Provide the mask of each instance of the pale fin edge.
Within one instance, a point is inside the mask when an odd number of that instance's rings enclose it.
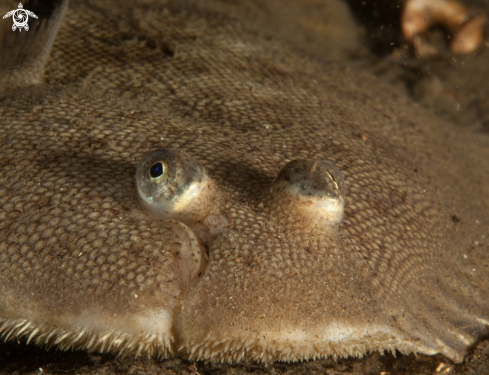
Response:
[[[183,344],[179,349],[179,353],[190,360],[202,360],[225,363],[235,363],[244,360],[251,360],[260,363],[268,363],[277,361],[288,362],[301,362],[311,360],[330,358],[337,360],[343,358],[362,358],[374,352],[379,352],[382,356],[385,352],[389,352],[395,357],[397,352],[407,356],[411,353],[433,355],[444,351],[442,347],[429,347],[406,337],[397,337],[391,334],[379,332],[368,337],[368,340],[364,337],[350,338],[336,342],[328,340],[322,340],[318,342],[290,340],[266,340],[263,336],[259,338],[253,335],[239,339],[228,337],[219,334],[211,335],[202,341],[193,341]],[[451,352],[442,354],[448,355],[456,362],[461,362],[464,354]]]
[[[64,329],[51,324],[39,323],[26,319],[13,319],[5,318],[0,320],[0,338],[4,341],[23,340],[27,343],[31,343],[48,348],[55,347],[64,351],[77,349],[105,353],[113,353],[122,356],[128,355],[135,356],[166,358],[173,357],[174,338],[169,334],[144,333],[137,336],[116,330],[108,331],[95,331],[87,328],[75,327],[68,329]]]

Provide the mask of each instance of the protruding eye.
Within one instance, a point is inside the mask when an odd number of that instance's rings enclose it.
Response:
[[[161,182],[161,181],[165,175],[166,170],[164,162],[162,162],[158,161],[151,166],[149,174],[150,174],[150,179],[155,182],[157,183]]]
[[[204,169],[199,163],[188,155],[180,151],[168,149],[160,149],[145,155],[140,162],[136,171],[136,182],[137,192],[143,209],[152,216],[164,219],[173,219],[182,221],[187,225],[193,225],[203,221],[217,205],[217,188]]]
[[[280,220],[290,222],[295,221],[299,218],[302,223],[316,224],[322,226],[333,226],[342,221],[346,194],[343,174],[331,162],[315,160],[297,160],[289,163],[282,169],[270,188],[270,207],[271,211],[291,213],[287,216],[281,216]]]

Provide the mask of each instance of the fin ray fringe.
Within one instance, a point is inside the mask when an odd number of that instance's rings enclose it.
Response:
[[[37,323],[26,319],[5,319],[0,319],[0,338],[4,341],[25,340],[27,344],[31,343],[48,348],[55,347],[65,351],[70,350],[82,350],[97,351],[103,353],[113,353],[119,355],[130,355],[151,357],[155,355],[160,358],[168,358],[174,356],[174,339],[170,334],[166,335],[162,334],[147,333],[136,336],[116,330],[110,331],[102,331],[98,332],[85,328],[74,327],[67,330],[48,324]]]

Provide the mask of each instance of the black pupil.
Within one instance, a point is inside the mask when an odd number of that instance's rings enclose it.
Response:
[[[163,175],[163,166],[161,162],[158,162],[153,165],[150,170],[150,175],[152,178],[156,178],[162,175]]]

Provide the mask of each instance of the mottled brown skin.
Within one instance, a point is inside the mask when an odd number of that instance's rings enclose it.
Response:
[[[278,43],[266,41],[235,22],[173,4],[124,5],[71,3],[47,64],[45,85],[3,94],[0,105],[0,316],[4,338],[23,338],[39,344],[165,356],[175,352],[192,359],[289,361],[326,356],[360,356],[371,350],[399,350],[403,352],[442,353],[459,362],[467,347],[484,333],[489,316],[487,279],[463,256],[476,232],[455,231],[448,207],[470,211],[474,206],[463,199],[465,184],[451,180],[451,174],[432,179],[440,160],[427,158],[424,142],[436,151],[442,146],[436,135],[422,142],[420,119],[431,119],[394,91],[379,84],[375,79],[334,64],[321,65],[303,58]],[[183,232],[172,224],[153,219],[140,211],[133,182],[136,165],[143,155],[161,146],[184,150],[206,168],[227,202],[218,211],[229,219],[229,230],[215,237],[209,246],[209,264],[202,278],[193,285],[181,276],[187,271],[177,265]],[[334,234],[304,226],[289,199],[270,210],[266,197],[272,182],[286,162],[298,159],[329,160],[344,174],[347,193],[344,218]],[[171,324],[165,331],[142,330],[135,318],[167,310]],[[356,336],[333,341],[323,332],[334,328],[338,338],[353,330]],[[451,190],[443,188],[453,181]]]

